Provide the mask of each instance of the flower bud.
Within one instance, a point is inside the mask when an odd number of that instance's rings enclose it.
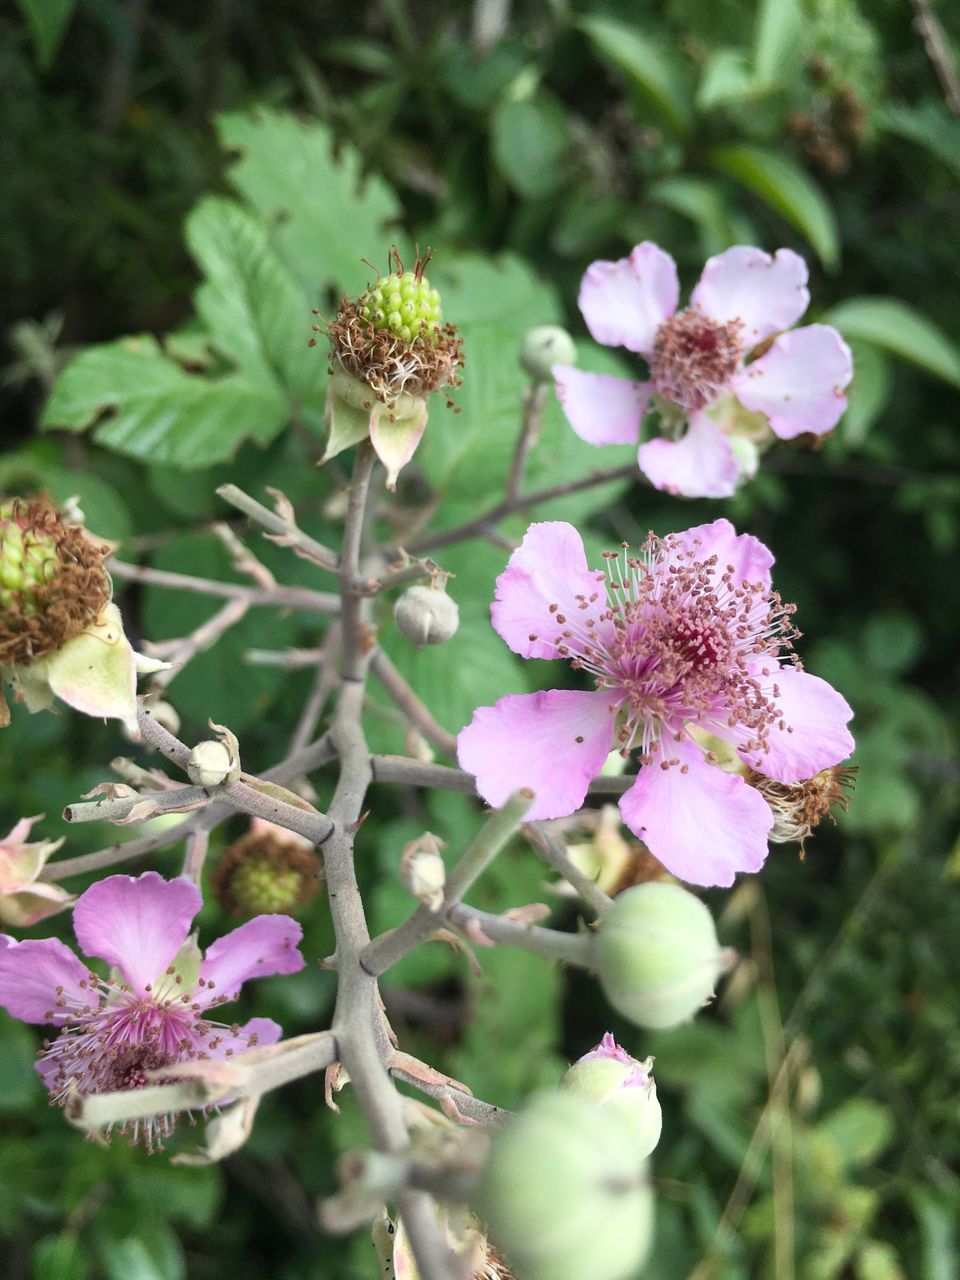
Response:
[[[438,911],[444,900],[445,866],[441,853],[444,843],[431,833],[427,832],[418,839],[407,844],[403,851],[400,867],[400,876],[405,887],[424,905],[433,911]]]
[[[425,585],[416,585],[409,588],[399,597],[394,607],[394,619],[399,630],[419,648],[426,644],[438,644],[450,639],[457,631],[459,623],[459,610],[455,601],[443,590]]]
[[[635,1275],[649,1247],[652,1231],[652,1195],[631,1128],[613,1111],[569,1090],[540,1093],[523,1111],[493,1138],[490,1155],[481,1177],[478,1209],[494,1240],[502,1248],[510,1265],[526,1280],[624,1280]]]
[[[703,902],[679,886],[668,882],[651,882],[633,887],[617,897],[601,921],[596,940],[596,965],[601,986],[612,1007],[637,1025],[655,1029],[670,1028],[690,1020],[715,991],[716,980],[726,965],[711,915]]]
[[[567,331],[557,325],[541,325],[528,330],[520,344],[519,357],[521,366],[534,382],[549,382],[552,377],[552,367],[556,364],[575,364],[577,359],[576,347],[572,338]]]
[[[640,1063],[616,1043],[611,1033],[606,1033],[599,1044],[570,1067],[562,1079],[562,1086],[592,1098],[617,1114],[633,1133],[638,1156],[645,1158],[654,1150],[659,1140],[662,1126],[662,1114],[652,1073],[652,1056]]]
[[[231,774],[233,762],[227,747],[222,740],[205,740],[198,743],[191,752],[186,768],[188,776],[194,784],[204,787],[218,786],[226,781]]]

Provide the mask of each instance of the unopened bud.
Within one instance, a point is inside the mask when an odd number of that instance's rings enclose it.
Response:
[[[642,1062],[635,1059],[616,1043],[611,1033],[606,1033],[599,1044],[570,1067],[562,1079],[562,1086],[585,1095],[613,1110],[632,1129],[638,1155],[645,1158],[656,1148],[661,1133],[662,1115],[652,1071],[653,1058],[649,1057]]]
[[[438,644],[450,639],[457,631],[459,623],[459,612],[457,604],[445,591],[424,585],[416,585],[407,589],[399,598],[394,607],[394,617],[398,630],[418,647],[428,644]]]
[[[714,993],[717,979],[726,966],[711,915],[702,901],[677,885],[665,882],[651,882],[630,888],[619,896],[602,919],[596,939],[596,964],[600,983],[611,1006],[638,1026],[665,1030],[690,1020]]]
[[[525,335],[520,345],[519,356],[521,366],[534,382],[549,382],[552,377],[552,367],[556,364],[576,364],[577,354],[573,339],[567,331],[557,325],[541,325],[530,329]]]
[[[405,887],[424,905],[432,911],[438,911],[443,903],[445,883],[445,866],[441,853],[446,844],[430,832],[405,845],[400,864],[400,877]]]
[[[186,768],[188,776],[194,784],[204,787],[218,786],[226,781],[231,774],[233,761],[225,744],[218,740],[205,740],[197,744],[191,752]]]
[[[525,1110],[495,1135],[480,1186],[479,1212],[510,1264],[527,1280],[624,1280],[635,1275],[649,1247],[652,1230],[652,1196],[642,1159],[638,1156],[633,1132],[616,1113],[575,1092],[558,1090],[537,1095]]]

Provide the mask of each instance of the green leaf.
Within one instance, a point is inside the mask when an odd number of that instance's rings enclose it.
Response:
[[[696,106],[701,113],[707,112],[717,105],[742,102],[763,93],[764,87],[758,80],[747,56],[741,50],[721,48],[710,53],[704,66],[696,96]]]
[[[216,123],[223,146],[237,157],[227,172],[230,182],[268,225],[272,243],[309,297],[317,299],[323,286],[332,285],[340,292],[357,293],[368,275],[360,260],[367,256],[379,262],[389,244],[388,225],[399,217],[399,205],[391,189],[378,177],[362,179],[360,155],[349,145],[340,146],[335,157],[332,133],[323,124],[304,124],[293,116],[261,108],[254,112],[221,115]]]
[[[734,240],[730,216],[720,184],[716,180],[684,176],[675,176],[651,183],[646,192],[649,198],[690,219],[700,229],[705,256],[710,257],[728,247]]]
[[[890,105],[876,112],[872,118],[879,127],[924,147],[935,157],[950,168],[956,176],[960,176],[960,121],[953,117],[941,106],[928,101],[921,106],[913,107]]]
[[[60,46],[76,4],[76,0],[18,0],[19,6],[30,28],[39,63],[45,71],[51,66]]]
[[[100,1238],[98,1251],[107,1280],[185,1280],[186,1269],[182,1248],[175,1234],[163,1224],[158,1224],[149,1234],[121,1237],[104,1234]]]
[[[960,348],[923,314],[902,301],[893,298],[864,296],[850,299],[831,309],[823,318],[824,322],[835,326],[845,337],[867,341],[902,357],[956,387],[960,387]]]
[[[851,1098],[824,1117],[814,1131],[815,1138],[831,1143],[842,1168],[848,1170],[866,1165],[874,1161],[889,1144],[894,1134],[894,1124],[889,1109],[868,1098]]]
[[[827,269],[836,268],[839,260],[839,240],[835,215],[822,191],[796,162],[776,152],[748,145],[714,148],[709,154],[709,160],[715,168],[733,178],[785,218],[806,237]]]
[[[197,309],[209,331],[211,345],[253,380],[266,386],[285,387],[293,398],[304,399],[321,396],[326,380],[326,361],[307,346],[311,334],[309,301],[270,246],[263,225],[239,204],[216,196],[202,201],[187,218],[185,242],[207,277],[196,294]]]
[[[915,1213],[919,1224],[922,1243],[923,1263],[922,1273],[926,1280],[960,1280],[960,1242],[958,1204],[958,1195],[915,1187],[911,1194]]]
[[[673,131],[682,135],[688,133],[692,115],[692,101],[686,66],[671,47],[657,39],[640,33],[634,26],[603,17],[589,17],[581,20],[579,24],[601,58],[624,72],[631,83]]]
[[[772,87],[782,81],[803,52],[802,36],[804,28],[804,17],[799,0],[760,0],[754,32],[753,66],[758,82],[765,87]]]
[[[93,426],[98,443],[144,461],[169,464],[186,469],[200,468],[231,458],[245,437],[266,445],[278,434],[288,419],[287,399],[277,387],[254,382],[241,374],[213,380],[186,373],[180,366],[167,358],[151,335],[142,335],[91,348],[72,360],[57,381],[41,417],[42,428],[82,431]]]
[[[853,379],[847,392],[848,405],[840,424],[841,437],[849,444],[855,446],[862,443],[873,423],[888,403],[891,383],[889,363],[885,355],[875,346],[869,343],[852,341],[851,345],[854,372]]]
[[[491,123],[493,152],[499,166],[510,185],[522,196],[533,198],[545,196],[556,190],[566,174],[563,163],[569,140],[565,114],[556,101],[544,94],[528,100],[502,102],[494,112]]]
[[[66,1232],[59,1235],[50,1235],[39,1240],[31,1249],[31,1280],[86,1280],[90,1267],[90,1259],[74,1233]]]

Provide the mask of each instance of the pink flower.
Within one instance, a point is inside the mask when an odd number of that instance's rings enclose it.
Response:
[[[297,948],[303,932],[297,922],[283,915],[260,915],[213,943],[203,958],[188,936],[202,899],[196,885],[182,877],[168,882],[152,870],[137,877],[113,875],[92,886],[77,900],[73,926],[82,951],[111,965],[110,978],[100,979],[66,945],[54,938],[18,941],[0,934],[0,1004],[13,1016],[27,1022],[54,1024],[60,1035],[43,1046],[37,1068],[54,1101],[62,1105],[75,1093],[90,1094],[138,1088],[157,1080],[147,1074],[176,1063],[203,1058],[224,1058],[279,1039],[282,1029],[270,1019],[253,1018],[242,1027],[215,1022],[205,1015],[211,1010],[236,999],[245,980],[299,971],[305,963]],[[149,1151],[160,1146],[173,1129],[176,1118],[165,1114],[135,1122],[130,1129],[132,1143],[142,1138]]]
[[[804,313],[809,302],[807,265],[795,252],[781,248],[773,257],[756,248],[738,245],[708,260],[687,309],[676,311],[680,289],[674,260],[652,242],[642,242],[624,260],[594,262],[583,276],[578,303],[592,337],[606,346],[621,346],[646,358],[651,380],[633,381],[586,372],[569,365],[554,365],[557,393],[572,428],[592,445],[636,444],[647,408],[658,408],[664,436],[639,446],[638,465],[656,488],[691,497],[726,497],[733,493],[742,471],[748,470],[752,439],[772,432],[782,439],[832,430],[846,407],[844,392],[852,377],[852,355],[840,335],[830,326],[812,325],[784,334]]]
[[[62,910],[73,901],[72,896],[60,886],[39,880],[39,875],[50,855],[62,845],[62,840],[27,843],[32,826],[41,818],[31,817],[20,820],[6,837],[0,841],[0,922],[17,926],[29,926]]]
[[[744,763],[760,774],[786,783],[806,779],[848,757],[854,745],[846,725],[853,712],[829,684],[801,670],[790,649],[792,606],[785,606],[771,589],[772,553],[751,535],[738,535],[726,519],[660,539],[650,535],[638,558],[608,553],[607,573],[589,570],[580,536],[569,523],[533,523],[497,581],[492,625],[514,651],[527,658],[566,658],[595,679],[595,691],[558,690],[502,697],[493,707],[480,707],[458,737],[459,764],[475,775],[481,796],[497,807],[518,787],[531,787],[536,797],[528,819],[564,817],[576,811],[614,746],[639,753],[640,773],[619,802],[624,822],[676,877],[700,885],[730,885],[737,871],[758,871],[765,858],[773,816],[767,801],[741,776],[722,771],[704,753],[691,731],[704,731],[731,743]]]

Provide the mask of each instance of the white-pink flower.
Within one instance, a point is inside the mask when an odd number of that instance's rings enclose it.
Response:
[[[480,707],[458,737],[459,763],[476,777],[480,795],[498,807],[520,786],[536,792],[528,819],[560,818],[576,811],[614,746],[638,753],[640,768],[634,784],[619,800],[624,822],[665,866],[682,880],[703,885],[730,885],[738,871],[757,872],[766,857],[773,814],[758,790],[710,761],[692,731],[705,731],[733,744],[743,762],[762,775],[787,783],[805,779],[849,757],[854,742],[846,726],[853,711],[828,683],[802,671],[791,652],[791,612],[771,589],[772,555],[764,545],[723,519],[660,539],[650,535],[638,558],[608,552],[607,573],[589,570],[580,534],[562,521],[532,524],[498,580],[491,615],[494,628],[514,651],[527,658],[567,659],[594,678],[595,691],[558,690],[502,697],[493,707]]]
[[[852,377],[851,351],[835,329],[817,324],[782,333],[800,319],[809,304],[807,264],[794,251],[780,248],[773,257],[756,248],[738,245],[708,260],[687,308],[678,311],[679,285],[674,259],[652,242],[642,242],[624,260],[594,262],[583,276],[578,303],[592,337],[606,346],[621,346],[647,359],[649,381],[633,381],[582,371],[571,365],[554,365],[557,393],[571,426],[580,437],[594,445],[637,443],[644,415],[653,404],[659,409],[664,436],[639,446],[639,467],[656,488],[691,497],[726,497],[733,493],[746,461],[730,442],[754,413],[781,439],[832,430],[847,406],[844,391]]]
[[[280,1039],[281,1029],[272,1019],[253,1018],[243,1026],[221,1024],[207,1016],[214,1009],[236,999],[245,980],[300,971],[305,961],[297,948],[303,932],[297,922],[283,915],[260,915],[216,941],[203,956],[188,941],[191,924],[202,903],[197,886],[183,877],[168,881],[153,871],[137,877],[113,875],[92,886],[77,899],[73,923],[81,951],[111,965],[110,978],[101,979],[59,939],[17,940],[0,934],[0,1006],[25,1022],[54,1024],[60,1035],[44,1045],[36,1067],[54,1101],[62,1105],[70,1096],[138,1088],[157,1081],[152,1074],[176,1063],[205,1058],[225,1058]],[[129,1129],[132,1140],[156,1149],[173,1130],[175,1117],[165,1114],[134,1122]]]
[[[27,842],[32,828],[41,815],[19,820],[8,835],[0,840],[0,921],[8,925],[29,926],[62,910],[73,901],[72,895],[58,885],[40,880],[39,876],[47,860],[62,844],[63,840]]]

